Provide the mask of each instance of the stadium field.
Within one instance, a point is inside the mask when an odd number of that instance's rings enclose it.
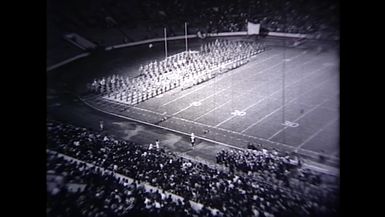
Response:
[[[187,134],[193,133],[200,138],[215,141],[221,144],[244,148],[251,143],[287,151],[296,151],[301,154],[315,158],[321,155],[338,165],[339,159],[339,84],[338,55],[335,50],[328,50],[320,53],[314,49],[286,48],[278,46],[269,46],[266,51],[253,57],[249,63],[206,82],[183,91],[178,88],[134,106],[129,106],[116,102],[89,96],[83,97],[88,103],[101,110],[158,126]],[[142,59],[130,65],[134,68],[147,60]],[[173,53],[183,51],[183,46],[177,46]],[[157,54],[161,56],[161,45]]]

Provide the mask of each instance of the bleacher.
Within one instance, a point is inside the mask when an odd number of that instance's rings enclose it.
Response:
[[[335,195],[321,189],[310,194],[286,185],[280,185],[266,179],[265,182],[254,179],[247,175],[241,175],[230,171],[226,172],[210,167],[201,163],[189,161],[166,151],[162,148],[151,148],[130,142],[125,141],[91,130],[57,122],[48,122],[48,149],[88,163],[154,186],[182,197],[186,200],[191,200],[202,204],[207,207],[215,208],[219,210],[214,216],[250,216],[331,216],[336,215],[337,199]],[[103,195],[118,194],[123,197],[125,190],[102,176],[100,178],[109,182],[96,182],[89,179],[80,183],[86,183],[94,187],[87,190],[89,195],[80,196],[75,194],[72,198],[86,200],[88,205],[84,207],[81,203],[77,205],[78,209],[85,208],[90,212],[98,212],[103,206],[93,199],[102,188]],[[82,164],[78,164],[79,168],[69,168],[68,173],[82,180],[82,173],[87,177],[87,171]],[[156,204],[152,204],[141,210],[152,214],[160,209],[153,209]],[[116,209],[121,202],[115,201],[118,203],[111,211],[115,216],[123,210]],[[58,207],[48,204],[50,212],[57,212]],[[56,162],[47,168],[64,166],[65,164]],[[72,200],[64,198],[70,211],[77,210],[67,203]],[[310,181],[305,177],[300,181],[305,183]],[[90,178],[98,179],[100,175],[96,174]],[[115,188],[108,188],[110,181]],[[206,216],[207,212],[203,213],[197,216]],[[94,168],[97,174],[99,169]],[[188,209],[189,214],[192,209]]]
[[[160,4],[152,0],[128,2],[118,1],[109,3],[89,1],[72,7],[70,2],[63,2],[59,3],[55,0],[51,0],[51,6],[60,12],[50,13],[53,24],[67,31],[76,33],[102,46],[108,46],[152,38],[163,37],[162,30],[166,26],[169,30],[169,36],[183,35],[184,22],[188,22],[190,27],[189,34],[195,34],[199,31],[207,33],[246,31],[246,20],[256,23],[260,23],[262,27],[274,32],[300,33],[313,35],[317,38],[338,38],[338,4],[324,0],[318,4],[307,3],[309,7],[301,7],[305,3],[300,0],[290,1],[278,6],[279,2],[247,1],[230,2],[217,0],[208,3],[198,1],[192,5],[180,0],[170,0]],[[54,46],[49,43],[49,53],[56,57],[50,57],[50,64],[70,52],[70,48],[64,45]]]

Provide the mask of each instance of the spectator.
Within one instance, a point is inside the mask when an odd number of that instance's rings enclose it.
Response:
[[[224,171],[201,164],[182,159],[174,154],[154,149],[150,151],[140,145],[120,140],[107,136],[108,140],[96,132],[60,123],[48,123],[48,148],[67,155],[149,184],[181,196],[187,200],[191,200],[212,208],[218,208],[225,216],[250,215],[257,210],[260,215],[289,216],[310,216],[316,212],[325,216],[334,214],[336,209],[334,201],[337,201],[336,192],[313,186],[321,181],[313,172],[298,170],[301,178],[297,184],[287,176],[292,169],[286,161],[285,155],[276,156],[268,151],[259,150],[251,152],[234,151],[221,153],[217,156],[217,160],[233,168],[234,172]],[[150,213],[154,215],[161,211],[157,203],[164,204],[155,197],[141,197],[143,201],[148,198],[147,203],[133,205],[138,212]],[[124,190],[119,190],[115,193],[110,194],[118,199],[103,199],[107,204],[111,213],[118,213],[123,212],[116,201],[127,201],[122,199]],[[253,168],[258,171],[260,175],[256,176],[249,174],[238,173],[238,168],[244,169]],[[100,207],[92,198],[87,204],[94,204],[93,207]],[[177,211],[175,205],[168,211],[174,213],[183,211]],[[56,164],[58,171],[63,171],[61,164]],[[92,213],[101,211],[95,208],[87,211]],[[187,208],[188,212],[183,214],[189,216],[194,212]],[[75,141],[79,141],[81,145],[77,146],[71,145]],[[204,216],[209,214],[202,210],[199,215]],[[89,180],[84,183],[104,183]],[[256,162],[245,160],[255,158]],[[94,190],[88,190],[84,192],[94,192]],[[285,186],[282,182],[290,183]],[[176,204],[183,205],[183,201]],[[68,174],[76,175],[76,172]],[[82,194],[74,197],[79,198]]]

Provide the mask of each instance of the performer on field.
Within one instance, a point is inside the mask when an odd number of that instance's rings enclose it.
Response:
[[[195,141],[195,137],[194,133],[191,133],[191,144],[193,148],[194,146]]]
[[[102,119],[99,123],[100,131],[103,131],[104,127],[103,121]]]

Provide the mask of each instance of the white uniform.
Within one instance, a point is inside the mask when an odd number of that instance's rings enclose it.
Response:
[[[195,142],[195,137],[194,133],[191,133],[191,143],[193,147]]]
[[[155,143],[156,145],[156,149],[159,150],[160,146],[159,148],[159,143],[158,139]]]

